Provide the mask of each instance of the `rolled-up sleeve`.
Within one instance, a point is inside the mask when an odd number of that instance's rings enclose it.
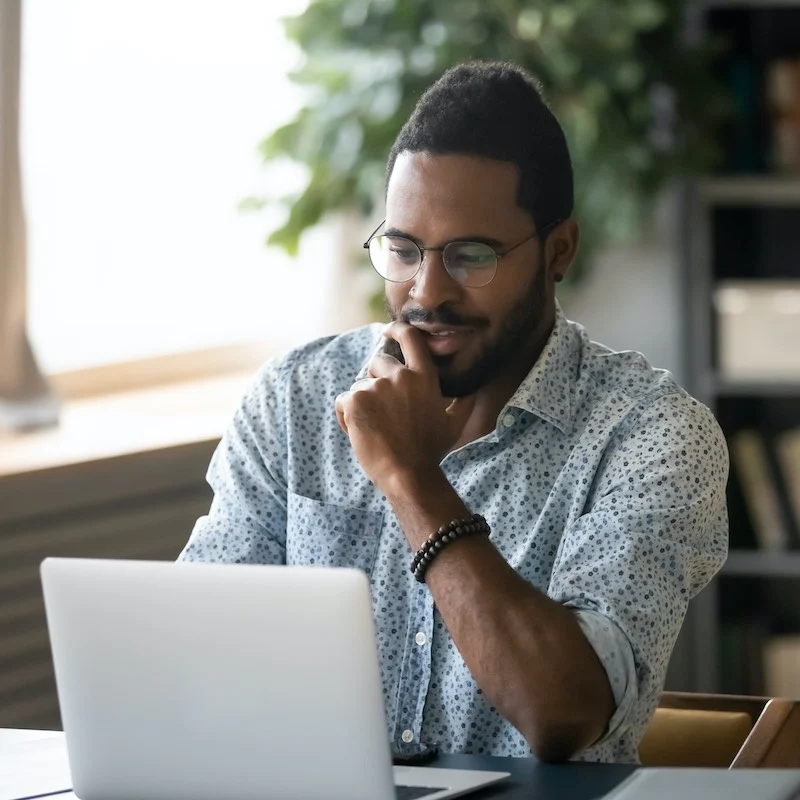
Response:
[[[207,480],[214,493],[209,513],[197,520],[188,542],[177,560],[195,562],[285,564],[287,505],[285,407],[284,389],[281,377],[286,365],[284,360],[275,360],[267,364],[258,372],[234,413],[233,418],[213,456],[207,474]]]
[[[615,710],[601,739],[594,744],[599,744],[614,738],[629,728],[630,715],[638,700],[638,684],[635,661],[631,644],[618,626],[607,617],[597,612],[584,610],[576,610],[575,617],[582,631],[593,648],[605,670],[614,696]]]
[[[565,532],[558,549],[548,594],[572,609],[607,672],[618,707],[602,742],[632,728],[638,742],[655,708],[663,686],[669,660],[690,601],[720,569],[727,555],[728,529],[725,494],[728,472],[728,454],[723,435],[709,409],[681,392],[659,398],[643,412],[608,453],[597,481],[590,506]]]

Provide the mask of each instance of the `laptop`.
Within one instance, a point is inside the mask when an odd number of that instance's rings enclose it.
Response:
[[[660,768],[643,768],[634,773],[611,792],[604,796],[603,800],[682,800],[798,800],[800,796],[800,769],[762,769]]]
[[[449,770],[426,767],[392,767],[368,583],[365,573],[352,569],[47,558],[40,566],[61,713],[74,792],[82,800],[214,800],[235,794],[238,800],[273,798],[344,800],[445,800],[508,778],[508,773]]]

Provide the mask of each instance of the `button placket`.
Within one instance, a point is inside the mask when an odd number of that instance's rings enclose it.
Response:
[[[416,584],[416,601],[412,609],[401,680],[401,690],[396,708],[394,736],[398,736],[405,742],[415,741],[416,737],[414,731],[422,729],[424,709],[431,677],[431,648],[419,645],[419,635],[423,634],[426,643],[431,642],[433,610],[433,599],[425,584]],[[406,739],[409,734],[413,739]]]

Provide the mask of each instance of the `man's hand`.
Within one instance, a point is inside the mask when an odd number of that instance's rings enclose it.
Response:
[[[335,399],[337,417],[366,475],[385,494],[395,482],[415,482],[438,472],[440,462],[458,439],[475,404],[475,397],[452,400],[442,397],[437,371],[422,334],[410,325],[395,321],[384,330],[383,335],[398,342],[405,358],[405,365],[390,356],[379,354],[372,358],[368,366],[369,379],[358,383]]]

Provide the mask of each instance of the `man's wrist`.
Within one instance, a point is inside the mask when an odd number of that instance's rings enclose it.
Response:
[[[452,488],[442,470],[437,466],[426,471],[405,469],[395,471],[387,481],[383,489],[386,497],[393,505],[395,501],[402,503],[412,500],[418,501],[429,495],[435,495]]]
[[[387,484],[384,490],[384,494],[392,507],[406,535],[411,547],[416,551],[430,534],[454,519],[468,516],[470,512],[449,482],[441,469],[437,467],[429,472],[417,472],[398,471]]]

